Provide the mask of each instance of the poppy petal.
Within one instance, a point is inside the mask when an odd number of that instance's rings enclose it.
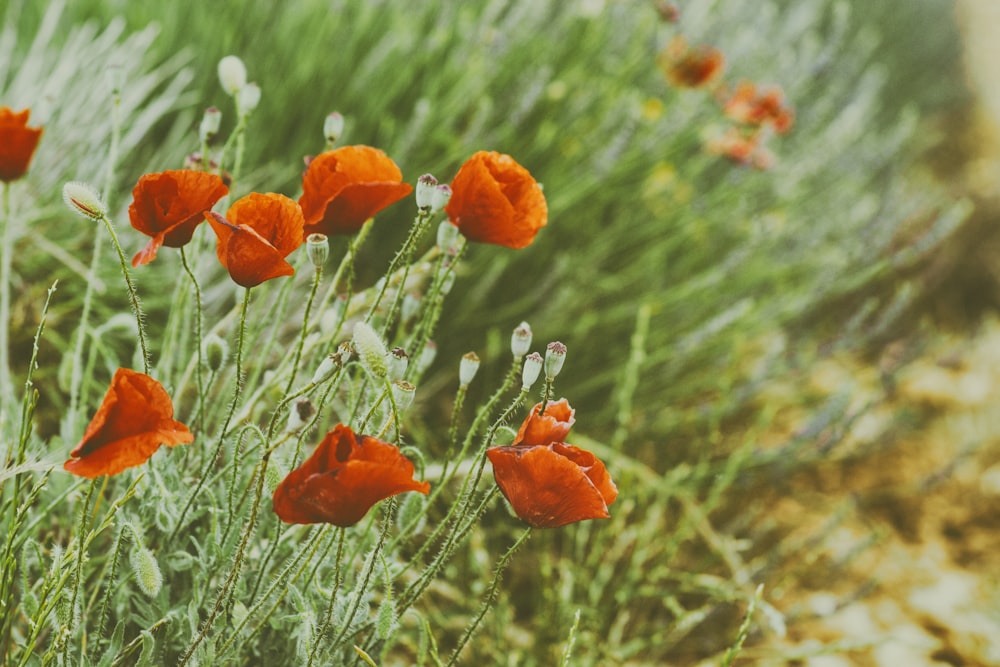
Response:
[[[514,445],[546,445],[558,442],[564,442],[572,426],[575,422],[575,411],[569,404],[567,399],[563,398],[558,401],[551,401],[547,403],[544,414],[540,416],[541,403],[535,405],[521,426],[514,441]]]
[[[19,179],[24,176],[27,171],[44,129],[27,127],[31,111],[27,109],[15,113],[9,107],[0,107],[0,182],[11,182]]]

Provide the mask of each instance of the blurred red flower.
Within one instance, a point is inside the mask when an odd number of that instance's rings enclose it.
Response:
[[[721,75],[725,67],[725,57],[719,49],[707,45],[689,46],[684,36],[677,35],[660,53],[657,60],[669,83],[675,87],[698,88],[708,86]]]
[[[757,126],[768,124],[779,134],[787,132],[794,124],[794,111],[784,103],[784,94],[778,86],[762,87],[759,92],[754,83],[745,81],[739,84],[729,100],[724,103],[723,110],[728,117],[742,124]]]
[[[408,195],[412,190],[412,186],[402,182],[402,174],[396,163],[382,151],[371,147],[358,145],[343,147],[322,153],[310,161],[303,178],[303,193],[299,200],[305,219],[305,234],[322,233],[327,235],[350,234],[358,231],[367,220],[383,209]]]
[[[521,248],[531,244],[539,230],[547,224],[547,205],[542,189],[528,171],[510,156],[496,152],[478,151],[462,165],[451,184],[452,195],[445,209],[450,220],[469,241],[494,244],[512,248]]]
[[[43,131],[42,127],[32,128],[27,126],[31,110],[27,109],[14,113],[9,107],[0,107],[0,181],[11,182],[20,179],[26,173]]]
[[[378,501],[407,491],[415,491],[426,494],[430,488],[429,483],[413,480],[414,466],[395,446],[370,436],[356,434],[347,426],[340,424],[329,432],[309,459],[287,475],[274,491],[273,502],[275,513],[283,522],[302,524],[327,523],[342,527],[354,526]]]
[[[535,528],[557,527],[584,520],[610,517],[608,507],[617,499],[618,491],[603,463],[589,452],[561,441],[567,434],[574,421],[574,412],[566,399],[547,405],[544,416],[538,416],[541,404],[535,406],[521,427],[513,445],[488,448],[487,454],[493,466],[495,480],[517,516]]]
[[[775,160],[774,154],[763,144],[763,132],[756,130],[748,133],[741,131],[735,127],[728,127],[725,132],[712,137],[705,143],[705,150],[709,153],[715,155],[721,155],[741,164],[751,165],[760,170],[767,170],[774,166]]]
[[[87,427],[81,441],[70,454],[71,458],[64,463],[64,469],[75,475],[91,478],[103,475],[115,475],[128,468],[144,464],[161,445],[173,446],[193,442],[193,435],[184,424],[173,419],[173,407],[169,395],[159,382],[148,375],[120,367],[116,372],[101,405]]]
[[[303,216],[299,205],[288,197],[273,193],[252,193],[234,202],[224,217],[210,210],[204,214],[217,236],[217,256],[237,284],[249,288],[271,279],[294,274],[294,268],[284,259],[303,243]]]
[[[130,223],[135,229],[152,238],[146,247],[134,256],[132,262],[133,266],[145,265],[155,259],[158,249],[163,245],[176,248],[186,245],[191,239],[196,228],[204,219],[204,213],[210,210],[229,191],[220,176],[206,172],[184,169],[145,174],[139,180],[132,192],[133,200],[129,207]]]

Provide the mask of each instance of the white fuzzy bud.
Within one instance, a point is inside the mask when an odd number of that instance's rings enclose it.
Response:
[[[439,224],[437,232],[437,246],[443,251],[447,252],[453,247],[458,238],[460,232],[458,228],[448,220],[444,220]]]
[[[218,75],[223,89],[230,95],[235,95],[247,84],[247,70],[242,60],[236,56],[231,55],[222,58],[218,64]]]
[[[247,114],[253,111],[258,107],[261,97],[261,90],[257,84],[253,83],[247,83],[239,92],[239,107],[242,113]]]
[[[222,113],[217,107],[209,107],[204,113],[199,128],[199,140],[205,144],[215,137],[219,130],[221,125]]]
[[[340,113],[334,112],[327,115],[324,121],[323,130],[326,141],[332,146],[343,133],[345,123],[344,118]]]
[[[96,221],[103,219],[107,212],[106,206],[97,191],[89,184],[77,181],[69,181],[63,187],[63,199],[67,206],[74,212],[83,217]]]
[[[149,549],[141,546],[135,546],[130,553],[130,563],[136,578],[137,583],[141,591],[149,597],[156,597],[162,587],[163,577],[155,556]]]
[[[381,339],[371,326],[362,321],[356,324],[353,331],[353,343],[361,361],[370,374],[378,378],[385,378],[388,373],[388,367],[386,362],[387,352]]]

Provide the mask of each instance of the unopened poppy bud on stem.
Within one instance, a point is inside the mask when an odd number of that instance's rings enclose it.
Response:
[[[220,130],[222,114],[218,108],[214,107],[209,107],[204,113],[199,128],[199,138],[201,142],[206,143],[212,140]]]
[[[478,356],[475,352],[470,352],[463,355],[460,364],[459,375],[460,387],[465,388],[471,383],[475,376],[480,365],[480,360]]]
[[[409,360],[409,356],[403,348],[399,347],[393,347],[390,351],[387,357],[388,377],[391,381],[402,380],[407,368]]]
[[[373,376],[384,379],[388,375],[387,352],[381,339],[371,326],[364,322],[358,322],[355,326],[353,332],[353,342],[362,363]]]
[[[338,353],[326,355],[320,365],[315,372],[311,380],[312,385],[321,381],[331,374],[341,361],[340,354]]]
[[[247,70],[242,60],[236,56],[231,55],[222,58],[218,64],[218,75],[223,89],[230,95],[234,95],[240,91],[247,83]]]
[[[545,359],[544,363],[546,378],[549,381],[555,378],[560,372],[563,366],[567,350],[566,346],[560,342],[552,342],[547,345]]]
[[[308,424],[318,410],[309,398],[303,398],[298,400],[293,404],[289,414],[287,426],[287,431],[294,433],[299,431]]]
[[[532,332],[528,322],[522,322],[519,326],[514,329],[511,340],[511,348],[513,356],[518,359],[527,354],[530,349],[532,338]]]
[[[259,104],[261,97],[261,90],[257,84],[253,83],[249,83],[242,88],[239,92],[239,107],[243,114],[249,113],[256,109]]]
[[[329,254],[329,245],[327,236],[320,233],[311,233],[306,239],[306,250],[308,258],[315,268],[322,268],[325,264]]]
[[[103,219],[107,214],[106,206],[93,186],[83,182],[75,181],[69,181],[63,187],[63,197],[66,204],[72,211],[83,217],[97,221]]]
[[[203,344],[203,353],[207,367],[214,373],[220,371],[227,359],[229,351],[228,343],[217,334],[211,333],[205,337]]]
[[[437,246],[443,251],[447,251],[453,247],[458,238],[459,234],[458,228],[448,221],[444,220],[439,225],[437,233]]]
[[[332,146],[343,133],[345,123],[344,118],[339,112],[334,112],[327,115],[325,119],[323,128],[324,136],[329,146]]]
[[[437,178],[430,174],[424,174],[418,178],[417,184],[415,190],[415,198],[418,209],[428,212],[431,208],[431,204],[433,192],[438,184]]]
[[[522,390],[528,390],[537,380],[544,364],[544,360],[536,351],[525,357],[522,373]]]

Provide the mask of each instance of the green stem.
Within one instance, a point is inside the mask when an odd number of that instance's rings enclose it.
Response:
[[[195,322],[195,341],[197,360],[197,367],[195,373],[196,384],[198,393],[197,411],[200,434],[205,434],[204,419],[204,410],[205,390],[203,372],[203,353],[202,349],[203,337],[202,333],[203,317],[203,310],[200,286],[186,258],[185,248],[181,246],[180,253],[183,267],[191,281],[196,303]]]
[[[394,257],[384,275],[385,279],[371,305],[365,319],[366,323],[371,321],[387,290],[395,272],[403,265],[404,269],[394,301],[387,316],[385,330],[391,326],[391,319],[405,289],[405,281],[408,274],[411,259],[416,245],[426,232],[431,215],[430,212],[420,211],[403,245]]]
[[[322,266],[318,266],[315,270],[312,286],[306,305],[300,334],[294,354],[289,378],[283,394],[288,394],[291,390],[297,375],[302,352],[307,334],[311,309],[317,293],[322,276]]]
[[[0,404],[11,407],[14,403],[14,385],[9,362],[9,343],[12,259],[14,250],[11,229],[10,183],[4,182],[2,192],[2,204],[0,204]]]
[[[138,295],[132,280],[127,261],[110,218],[106,214],[102,214],[101,219],[109,233],[119,258],[120,264],[127,288],[133,312],[136,318],[138,335],[143,361],[143,372],[148,374],[150,369],[150,357],[143,322],[143,315]]]
[[[310,667],[314,662],[315,658],[321,639],[326,633],[331,623],[336,600],[340,589],[341,581],[341,572],[343,557],[344,540],[347,529],[339,526],[337,540],[337,552],[335,558],[334,580],[328,605],[322,620],[315,634],[312,647],[310,653],[308,664]]]
[[[502,574],[516,551],[530,536],[533,528],[529,527],[507,551],[501,557],[497,564],[494,575],[479,613],[466,630],[453,652],[446,667],[450,667],[455,664],[462,650],[468,641],[473,635],[494,601]]]

